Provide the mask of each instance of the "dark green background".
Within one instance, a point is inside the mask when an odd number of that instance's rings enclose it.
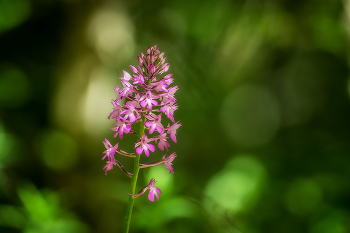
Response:
[[[350,149],[349,56],[348,45],[350,25],[349,1],[328,0],[280,1],[239,0],[199,1],[176,0],[158,1],[0,0],[0,232],[51,233],[122,232],[129,189],[129,180],[119,169],[114,169],[105,176],[102,168],[106,162],[101,160],[104,149],[102,141],[106,138],[124,150],[133,152],[134,138],[128,134],[122,140],[113,138],[112,123],[107,118],[112,108],[110,100],[115,98],[114,87],[119,85],[123,70],[131,72],[129,65],[137,66],[137,56],[155,43],[165,52],[175,83],[180,88],[176,93],[179,108],[174,117],[182,124],[177,133],[178,144],[172,142],[168,154],[176,151],[178,155],[173,163],[175,174],[169,174],[163,165],[147,170],[141,170],[137,190],[141,189],[153,177],[158,181],[156,185],[162,190],[160,201],[150,202],[145,195],[136,199],[130,232],[297,233],[350,233]],[[142,155],[141,162],[146,163],[160,158],[164,153],[158,150],[148,158]],[[117,157],[130,172],[134,163],[130,158]]]

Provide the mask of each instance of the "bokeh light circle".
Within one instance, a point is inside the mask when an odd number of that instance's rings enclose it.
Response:
[[[251,206],[259,195],[261,190],[261,188],[266,179],[266,171],[262,164],[255,157],[247,155],[240,155],[240,156],[232,158],[226,165],[224,169],[210,179],[206,187],[204,192],[206,196],[211,201],[207,201],[206,206],[209,212],[216,206],[220,206],[226,210],[236,213],[243,211]]]
[[[266,143],[275,135],[280,125],[280,111],[278,103],[274,96],[265,88],[261,86],[249,85],[243,85],[232,91],[225,99],[220,113],[220,117],[223,129],[232,141],[239,145],[246,146],[254,146]]]

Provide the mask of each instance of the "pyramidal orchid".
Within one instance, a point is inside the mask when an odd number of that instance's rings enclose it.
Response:
[[[106,174],[116,166],[131,179],[131,187],[125,223],[124,233],[128,233],[130,225],[131,217],[135,198],[142,196],[149,189],[148,199],[153,202],[156,196],[158,201],[161,190],[153,185],[158,181],[151,179],[149,183],[137,193],[135,193],[138,175],[140,168],[145,168],[163,164],[169,170],[169,174],[174,172],[172,163],[176,156],[175,151],[167,157],[165,155],[160,159],[148,164],[141,164],[140,160],[142,156],[152,157],[151,152],[155,152],[157,144],[159,149],[168,151],[170,145],[167,140],[169,137],[177,144],[176,133],[181,124],[174,119],[174,111],[178,109],[176,102],[175,93],[178,89],[178,86],[170,86],[174,81],[171,74],[165,74],[169,69],[170,65],[165,60],[164,53],[160,53],[156,45],[147,49],[145,56],[142,52],[138,59],[138,67],[130,65],[132,73],[123,70],[123,77],[120,78],[123,88],[115,87],[114,91],[117,95],[116,99],[112,100],[113,109],[107,118],[115,120],[114,127],[110,130],[115,131],[114,138],[119,137],[122,141],[124,134],[130,134],[137,135],[135,146],[135,151],[131,152],[122,151],[119,147],[123,145],[120,141],[113,146],[106,138],[103,142],[106,150],[102,159],[108,158],[107,164],[103,168]],[[116,154],[134,158],[134,165],[132,173],[128,172],[120,162],[115,159]],[[138,129],[138,134],[132,129]]]

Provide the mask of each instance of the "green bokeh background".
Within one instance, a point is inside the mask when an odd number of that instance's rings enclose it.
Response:
[[[123,141],[113,137],[112,124],[107,118],[112,108],[110,101],[115,98],[114,87],[119,85],[123,70],[130,72],[129,65],[137,66],[137,55],[156,43],[165,52],[175,83],[180,88],[176,93],[179,108],[174,116],[182,125],[177,134],[178,144],[172,143],[168,154],[176,151],[178,155],[173,163],[175,174],[169,175],[164,165],[141,171],[137,189],[141,189],[153,176],[162,192],[160,201],[150,202],[145,195],[136,199],[130,232],[149,233],[167,232],[264,233],[350,233],[350,87],[349,76],[350,0],[261,1],[257,0],[151,1],[35,0],[0,0],[0,232],[51,233],[103,233],[122,232],[127,204],[130,181],[120,170],[114,169],[105,176],[101,159],[104,148],[102,141],[106,138],[124,150],[132,152],[135,141],[131,135],[124,136]],[[165,154],[159,150],[148,159],[142,157],[144,163],[161,158]],[[118,158],[130,172],[133,165],[132,158]]]

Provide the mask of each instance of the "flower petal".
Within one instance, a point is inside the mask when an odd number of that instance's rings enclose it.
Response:
[[[154,193],[150,191],[148,195],[148,199],[153,202],[154,202],[154,196],[155,194]],[[158,199],[159,201],[159,196]]]
[[[175,134],[170,134],[170,137],[176,144],[177,142]]]
[[[140,155],[142,153],[143,149],[142,147],[138,147],[137,149],[136,147],[136,152]]]
[[[151,144],[147,144],[147,148],[153,152],[155,151],[155,146]]]
[[[147,146],[144,150],[146,156],[149,157],[149,152]]]

